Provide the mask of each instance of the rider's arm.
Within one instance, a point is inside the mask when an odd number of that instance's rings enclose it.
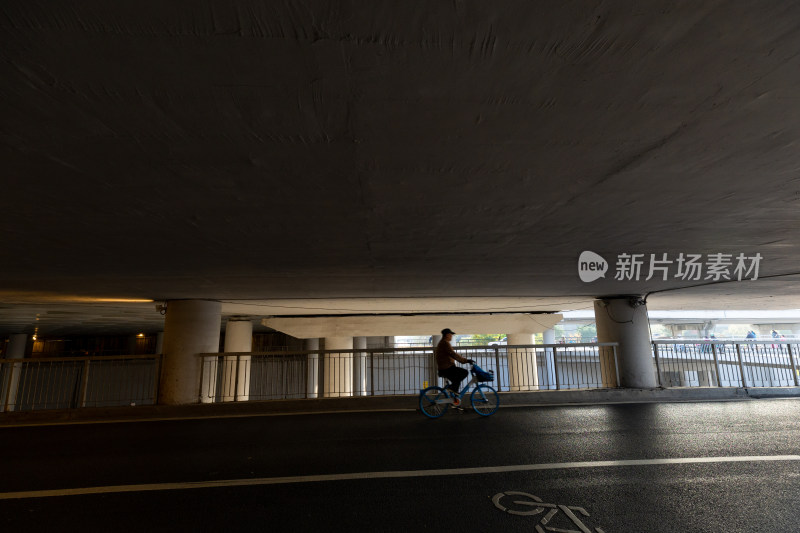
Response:
[[[465,358],[461,356],[454,351],[452,351],[451,356],[458,361],[463,364],[470,362],[471,360]]]
[[[472,362],[472,360],[463,357],[456,353],[450,345],[449,344],[447,345],[448,351],[448,355],[453,359],[463,364]]]

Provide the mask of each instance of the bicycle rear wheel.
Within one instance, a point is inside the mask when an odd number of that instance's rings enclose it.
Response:
[[[479,415],[488,416],[494,413],[499,407],[499,395],[493,388],[487,385],[478,384],[471,394],[471,403],[473,408]]]
[[[448,396],[446,392],[443,388],[437,386],[433,386],[425,389],[420,392],[419,405],[422,413],[431,418],[438,418],[445,414],[451,403],[440,403],[444,400],[448,400]]]

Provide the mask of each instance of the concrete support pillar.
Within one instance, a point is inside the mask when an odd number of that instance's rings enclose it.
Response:
[[[771,338],[771,333],[774,328],[774,324],[761,324],[753,326],[760,339],[762,337],[767,338]]]
[[[378,349],[383,348],[394,348],[395,336],[370,336],[366,337],[367,341],[367,349],[376,348]]]
[[[353,353],[349,352],[337,353],[337,350],[353,350],[353,337],[327,337],[325,341],[324,367],[323,371],[324,377],[324,388],[323,393],[324,397],[330,397],[353,396]]]
[[[6,402],[8,406],[8,411],[15,411],[17,406],[17,396],[20,378],[22,373],[22,363],[12,363],[6,365],[6,377],[3,383],[0,383],[0,413],[5,409]],[[8,345],[4,359],[23,359],[25,355],[28,336],[27,334],[13,334],[9,336]]]
[[[247,355],[225,356],[223,370],[222,401],[249,401],[251,366],[251,356]],[[228,320],[225,332],[224,353],[247,352],[252,352],[253,330],[253,324],[249,319],[245,320],[232,318]]]
[[[617,351],[620,386],[632,388],[657,388],[656,372],[651,350],[647,309],[638,297],[622,296],[595,300],[594,307],[599,342],[619,342]],[[616,386],[616,374],[612,349],[599,349],[603,386]]]
[[[307,356],[307,370],[306,393],[306,398],[318,398],[319,382],[319,353],[309,353]],[[308,339],[304,339],[304,351],[316,351],[320,349],[320,340],[317,338],[312,338]]]
[[[700,323],[684,323],[682,324],[676,324],[672,326],[676,338],[697,338],[702,337],[704,329],[704,325]]]
[[[164,333],[162,332],[158,332],[157,334],[156,341],[155,354],[161,354],[163,351],[163,343]]]
[[[546,384],[543,388],[554,390],[557,388],[556,382],[555,349],[551,347],[549,348],[545,348],[546,370]],[[543,344],[550,345],[555,344],[555,329],[548,329],[542,332],[543,340]]]
[[[215,399],[217,368],[216,357],[200,358],[199,353],[219,353],[219,348],[221,313],[221,303],[216,301],[196,300],[174,300],[167,303],[164,338],[162,372],[160,386],[159,403],[167,405],[176,405],[197,403],[199,393],[201,402],[210,403]]]
[[[534,334],[507,334],[507,341],[508,366],[509,378],[509,387],[512,392],[518,391],[535,390],[539,385],[536,352],[535,348],[515,348],[512,346],[530,345],[534,344]]]
[[[367,352],[355,352],[353,355],[354,396],[363,396],[367,395],[367,379],[368,375],[367,360]],[[358,350],[367,350],[367,337],[353,337],[353,349]]]

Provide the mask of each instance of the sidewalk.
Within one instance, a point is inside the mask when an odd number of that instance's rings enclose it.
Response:
[[[191,419],[335,413],[339,412],[402,411],[412,411],[417,409],[418,396],[383,396],[379,397],[361,397],[259,401],[236,403],[197,404],[177,406],[153,406],[88,408],[68,410],[48,410],[0,413],[0,427],[93,423],[148,421],[170,419]],[[664,402],[693,402],[743,400],[767,398],[800,398],[800,387],[750,388],[708,388],[630,389],[570,390],[554,391],[512,392],[500,393],[501,408],[565,405]]]

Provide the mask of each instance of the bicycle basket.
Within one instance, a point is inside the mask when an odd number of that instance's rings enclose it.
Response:
[[[476,365],[473,365],[472,372],[473,374],[479,382],[486,382],[494,380],[494,372],[491,370],[485,371]]]

